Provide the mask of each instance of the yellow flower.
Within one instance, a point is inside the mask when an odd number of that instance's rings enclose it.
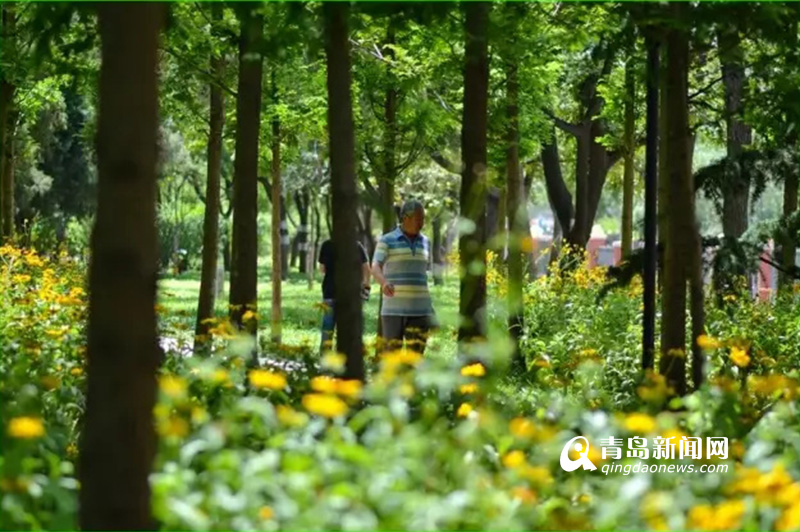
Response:
[[[199,424],[207,421],[209,417],[207,412],[205,408],[198,406],[193,406],[191,410],[191,420],[195,423]]]
[[[339,398],[333,395],[317,393],[305,394],[302,399],[303,406],[311,413],[325,417],[332,418],[344,415],[348,410],[347,404]]]
[[[541,466],[526,466],[521,469],[521,474],[530,482],[538,486],[545,486],[550,484],[554,481],[548,468]]]
[[[184,395],[187,387],[186,382],[183,378],[172,375],[165,375],[160,378],[159,383],[161,391],[166,395],[173,398],[177,398]]]
[[[224,383],[229,382],[230,378],[228,371],[222,368],[219,368],[214,370],[211,376],[211,381],[217,383]]]
[[[75,367],[70,370],[70,374],[73,376],[81,376],[83,373],[83,369],[79,367]]]
[[[786,399],[796,398],[798,394],[798,384],[795,379],[779,375],[772,374],[765,376],[750,376],[748,379],[748,389],[758,396],[771,396],[777,392]]]
[[[159,432],[162,436],[180,438],[185,437],[189,431],[189,426],[186,420],[177,416],[170,416],[169,418],[160,422],[158,426]]]
[[[735,365],[743,368],[748,366],[751,360],[749,356],[745,350],[735,346],[731,348],[730,359]]]
[[[7,431],[11,437],[21,439],[33,439],[38,438],[44,435],[44,425],[42,419],[37,417],[22,416],[24,417],[16,417],[11,419],[8,426]]]
[[[481,377],[485,376],[486,372],[485,368],[481,363],[475,363],[470,365],[463,367],[460,372],[462,376],[473,377]]]
[[[393,367],[404,364],[405,365],[416,366],[422,359],[422,355],[415,351],[406,348],[388,352],[382,355],[381,359],[386,366]]]
[[[740,500],[733,500],[723,502],[716,506],[705,504],[698,505],[690,509],[688,517],[687,529],[712,530],[722,531],[738,529],[745,510],[744,503]]]
[[[27,283],[31,280],[31,276],[27,274],[15,274],[12,278],[12,283],[14,284],[23,285]]]
[[[242,316],[242,320],[243,322],[247,322],[251,320],[256,320],[259,318],[258,317],[257,313],[252,311],[253,310],[246,310]]]
[[[350,398],[357,398],[361,393],[363,385],[361,381],[354,379],[344,380],[336,379],[335,383],[336,387],[336,394]]]
[[[331,352],[327,352],[322,358],[322,364],[323,368],[327,368],[336,371],[342,371],[344,368],[346,360],[346,356],[342,354]]]
[[[51,390],[59,387],[60,383],[60,379],[58,377],[47,375],[49,376],[43,376],[40,380],[43,387],[47,390]]]
[[[632,432],[643,433],[648,433],[653,431],[656,427],[656,422],[654,418],[648,415],[640,413],[632,413],[627,416],[625,420],[625,425],[626,429]]]
[[[459,387],[459,391],[460,393],[465,395],[472,394],[477,392],[479,388],[477,384],[475,383],[470,383],[468,384],[464,384]]]
[[[467,403],[462,403],[459,407],[457,411],[457,416],[460,417],[467,417],[473,410],[473,408],[471,404]]]
[[[528,488],[523,486],[517,486],[511,489],[511,493],[512,497],[517,499],[524,503],[531,504],[537,502],[537,497],[536,493],[532,491]]]
[[[722,343],[710,336],[703,334],[697,337],[697,344],[701,349],[708,350],[719,349],[722,345]]]
[[[249,381],[252,386],[256,388],[265,388],[273,390],[281,390],[285,388],[287,384],[287,381],[285,375],[267,370],[251,370],[248,375]]]
[[[780,500],[782,495],[792,483],[792,478],[785,470],[782,465],[778,464],[770,471],[758,477],[756,497],[760,501],[772,503]]]
[[[76,444],[75,443],[71,443],[67,445],[66,449],[66,453],[68,457],[72,458],[77,457],[78,453],[78,448]]]
[[[305,413],[298,412],[289,406],[285,405],[278,405],[276,408],[276,414],[279,421],[281,423],[288,426],[302,426],[308,421],[308,417]]]
[[[509,431],[517,438],[525,439],[533,437],[536,432],[536,427],[529,419],[518,417],[511,420],[509,424]]]
[[[267,506],[262,506],[259,510],[259,518],[263,520],[269,520],[273,518],[274,516],[274,511],[271,507]]]
[[[502,457],[502,462],[505,467],[512,469],[519,467],[525,463],[525,456],[523,452],[519,450],[515,450],[508,453]]]
[[[800,529],[800,500],[796,500],[785,510],[784,510],[780,517],[776,520],[775,527],[777,531],[795,531]]]
[[[328,376],[319,376],[312,379],[310,383],[312,390],[322,393],[335,393],[336,388],[336,384],[334,379]]]

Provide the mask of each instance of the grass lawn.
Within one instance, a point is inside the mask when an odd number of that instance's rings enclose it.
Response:
[[[318,271],[310,289],[305,275],[292,271],[288,280],[284,281],[282,291],[283,322],[282,327],[282,343],[290,345],[301,345],[306,343],[316,346],[320,338],[321,310],[318,305],[321,300],[321,275]],[[201,274],[197,271],[190,271],[177,276],[164,276],[159,283],[159,303],[165,310],[163,321],[178,331],[184,331],[188,339],[194,328]],[[432,335],[428,343],[430,355],[452,357],[456,349],[455,336],[458,324],[458,277],[452,272],[446,277],[444,286],[430,286],[434,307],[442,328]],[[269,311],[271,307],[271,269],[267,266],[268,260],[262,258],[259,265],[258,306],[261,311],[259,335],[269,335]],[[368,345],[375,341],[378,315],[378,285],[374,283],[370,300],[364,304],[364,342]],[[215,302],[216,317],[225,317],[227,313],[229,282],[226,277],[224,290]]]

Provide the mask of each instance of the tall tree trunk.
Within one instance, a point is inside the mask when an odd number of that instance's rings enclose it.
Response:
[[[289,274],[289,270],[290,248],[291,244],[288,225],[287,214],[287,207],[285,195],[281,194],[280,201],[280,221],[279,225],[280,237],[281,278],[284,281],[288,280]]]
[[[792,112],[788,117],[790,122],[786,139],[788,145],[796,154],[798,149],[798,129],[800,122],[796,103],[800,100],[800,85],[798,81],[798,47],[792,46],[784,59],[787,70],[792,73],[793,84],[792,89],[793,97],[789,100],[795,104]],[[785,178],[783,201],[783,216],[789,216],[798,210],[798,174],[795,167],[795,171],[788,173]],[[796,265],[797,233],[789,232],[781,245],[781,263],[785,272],[791,272]],[[793,3],[788,5],[792,15],[793,24],[792,33],[797,36],[798,28],[798,5]],[[783,273],[779,276],[780,287],[791,287],[794,281],[791,275]]]
[[[256,12],[250,4],[242,4],[240,8],[241,30],[239,49],[239,74],[236,109],[236,119],[237,127],[235,143],[233,233],[233,267],[230,290],[231,319],[240,328],[255,336],[258,328],[258,320],[254,317],[243,323],[243,315],[248,310],[257,311],[257,266],[258,246],[257,223],[258,173],[258,146],[259,142],[263,57],[261,53],[263,26],[263,15]],[[251,362],[255,362],[256,350],[254,350]]]
[[[695,194],[691,193],[689,200],[691,204],[692,230],[691,234],[687,236],[690,256],[687,266],[688,271],[687,275],[689,283],[691,327],[692,376],[693,386],[695,390],[699,389],[703,381],[704,359],[703,351],[697,339],[705,333],[704,287],[702,253],[702,242],[698,225],[695,219]],[[688,166],[691,170],[692,166],[696,135],[691,133],[689,140],[689,161]],[[689,171],[689,190],[695,191],[693,174]]]
[[[634,138],[635,120],[634,114],[635,83],[633,63],[634,59],[635,48],[632,42],[625,68],[625,101],[624,162],[622,216],[621,226],[621,252],[623,260],[629,259],[632,249],[633,227],[634,166],[635,144]]]
[[[302,275],[306,273],[306,268],[309,233],[309,191],[304,189],[302,192],[295,192],[295,203],[297,207],[300,221],[297,234],[297,241],[299,261],[299,271]]]
[[[394,47],[396,38],[394,20],[390,17],[388,23],[386,41],[387,41],[386,54],[387,59],[386,66],[387,86],[385,98],[384,113],[385,130],[384,135],[384,162],[383,177],[379,182],[379,190],[381,198],[383,225],[383,232],[387,233],[393,230],[397,224],[394,207],[395,184],[397,171],[396,154],[397,126],[396,120],[398,93],[396,83],[397,81],[393,71],[393,64],[395,56]]]
[[[158,102],[157,63],[158,38],[165,14],[162,3],[108,3],[99,5],[101,60],[97,141],[98,179],[97,215],[93,233],[89,283],[88,368],[87,399],[79,465],[80,527],[85,530],[135,530],[152,529],[149,477],[157,442],[152,415],[156,397],[156,373],[160,358],[156,327],[157,237],[155,222],[157,119]]]
[[[325,3],[323,7],[326,39],[328,110],[332,203],[337,206],[333,214],[333,238],[335,254],[335,264],[337,351],[346,355],[345,378],[364,380],[365,375],[364,358],[362,335],[363,321],[360,293],[361,277],[361,262],[356,244],[357,236],[356,230],[358,205],[355,162],[354,129],[352,111],[350,50],[348,29],[349,3]]]
[[[205,195],[205,207],[203,229],[203,245],[200,286],[195,334],[196,353],[200,354],[208,344],[207,340],[209,324],[206,320],[213,318],[216,292],[219,231],[220,190],[222,143],[224,120],[224,93],[218,85],[211,83],[209,87],[210,94],[209,103],[209,134],[207,146],[207,179]],[[224,68],[223,59],[215,53],[210,60],[210,70],[216,76],[221,78]],[[216,22],[221,21],[223,12],[222,4],[215,3],[211,5],[212,19]]]
[[[680,395],[686,394],[685,366],[686,362],[686,298],[687,280],[693,253],[692,233],[694,229],[694,220],[691,183],[691,159],[689,150],[688,95],[688,72],[689,58],[688,35],[684,30],[671,29],[667,37],[667,58],[666,107],[665,111],[667,140],[664,156],[669,163],[665,181],[669,213],[666,220],[664,280],[663,284],[660,373],[665,375],[669,385]],[[670,4],[676,19],[683,19],[687,7],[682,4]]]
[[[568,234],[567,239],[570,244],[581,249],[585,247],[591,232],[591,223],[589,219],[590,198],[590,191],[589,176],[592,139],[591,132],[591,124],[582,124],[576,136],[576,149],[575,178],[576,184],[574,221]]]
[[[461,234],[459,245],[462,276],[460,284],[459,312],[462,318],[458,333],[459,342],[486,338],[486,196],[488,97],[488,29],[490,4],[483,2],[465,3],[465,39],[464,96],[462,130],[462,155],[464,162],[460,195],[461,215],[474,223],[474,231]]]
[[[559,223],[562,231],[568,233],[572,223],[573,213],[572,197],[563,178],[558,150],[556,133],[554,127],[549,141],[543,143],[541,151],[541,157],[547,195],[555,217]]]
[[[7,239],[13,238],[15,231],[15,153],[15,147],[16,125],[18,118],[18,112],[13,107],[13,86],[11,90],[12,107],[7,116],[7,125],[3,150],[2,174],[0,178],[2,181],[2,195],[3,199],[2,210],[2,236]]]
[[[13,238],[14,226],[14,145],[16,114],[13,110],[16,88],[14,82],[9,80],[2,68],[0,68],[0,243],[5,238]],[[15,7],[12,3],[3,3],[1,8],[3,41],[2,58],[4,62],[10,63],[14,60],[16,24]]]
[[[517,370],[525,371],[525,362],[521,349],[520,340],[523,330],[523,287],[524,273],[523,242],[525,238],[529,238],[527,203],[524,195],[519,152],[519,96],[518,65],[514,57],[506,70],[507,117],[506,150],[507,195],[509,226],[508,251],[508,299],[509,331],[513,341],[512,362]]]
[[[272,223],[271,239],[272,257],[272,269],[271,282],[272,288],[271,311],[271,341],[276,344],[280,344],[282,337],[282,270],[281,258],[282,254],[280,229],[281,223],[282,178],[281,173],[281,131],[279,115],[276,108],[273,113],[271,124],[271,153],[272,157],[271,166],[271,199],[272,209],[271,213]],[[271,69],[271,86],[273,102],[276,107],[278,103],[278,92],[276,78],[275,65]]]
[[[659,190],[658,179],[658,167],[659,99],[660,45],[653,35],[647,35],[645,39],[647,50],[647,59],[646,82],[647,83],[645,187],[644,244],[643,292],[642,369],[647,370],[654,368],[655,350],[656,279],[657,261],[657,203]]]
[[[737,239],[748,229],[748,209],[750,186],[749,175],[741,171],[740,160],[744,145],[751,143],[751,128],[743,122],[743,89],[746,84],[740,35],[735,27],[727,27],[718,31],[718,42],[725,96],[726,142],[728,163],[731,172],[723,184],[723,206],[722,219],[723,233],[725,237]]]
[[[443,271],[444,267],[442,253],[442,214],[438,214],[433,218],[432,225],[432,242],[433,248],[432,252],[433,262],[433,280],[435,286],[440,286],[444,284]]]

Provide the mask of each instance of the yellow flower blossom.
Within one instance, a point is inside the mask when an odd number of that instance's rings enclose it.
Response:
[[[304,413],[298,412],[291,407],[286,405],[278,405],[276,408],[276,415],[280,423],[287,426],[302,426],[306,424],[308,420],[308,416]]]
[[[282,374],[266,370],[260,370],[256,369],[249,372],[248,377],[251,386],[261,389],[281,390],[285,388],[287,384],[286,377]]]
[[[75,367],[70,370],[70,375],[75,376],[77,377],[82,375],[83,373],[83,369],[79,367]]]
[[[257,320],[259,315],[255,312],[251,310],[246,310],[242,316],[242,322],[247,322],[251,320]]]
[[[463,367],[460,372],[462,376],[473,377],[482,377],[486,375],[486,370],[484,366],[480,363],[476,363]]]
[[[40,381],[43,387],[47,390],[52,390],[59,387],[61,382],[59,378],[51,375],[41,377]]]
[[[509,424],[509,430],[516,438],[525,439],[533,437],[536,432],[536,427],[529,419],[518,417],[511,420]]]
[[[654,418],[648,415],[641,413],[632,413],[627,416],[624,423],[627,430],[638,433],[649,433],[656,429],[656,422]]]
[[[521,468],[520,473],[523,477],[533,484],[539,486],[547,486],[553,482],[553,478],[549,468],[542,466],[534,466],[528,465]]]
[[[259,510],[259,518],[263,520],[269,520],[273,518],[275,514],[274,515],[274,510],[269,506],[262,506]]]
[[[346,356],[342,354],[338,353],[331,352],[327,352],[322,358],[322,367],[336,371],[341,371],[345,368]]]
[[[361,393],[363,385],[361,381],[354,379],[343,380],[337,379],[335,383],[336,385],[336,393],[342,396],[350,398],[357,398]]]
[[[701,349],[708,350],[712,350],[720,348],[723,345],[718,340],[708,335],[703,334],[697,337],[697,344]]]
[[[467,403],[462,403],[459,407],[457,411],[457,416],[460,417],[467,417],[473,410],[473,408],[471,404]]]
[[[211,377],[211,381],[215,383],[225,383],[230,382],[230,376],[228,371],[222,368],[217,368],[212,372]]]
[[[7,428],[7,432],[11,437],[21,439],[33,439],[38,438],[44,435],[44,425],[42,419],[38,417],[23,416],[21,417],[16,417],[11,419]]]
[[[522,503],[531,504],[535,503],[537,501],[537,497],[536,493],[532,491],[528,488],[523,486],[517,486],[511,489],[511,493],[512,497],[521,501]]]
[[[800,529],[800,500],[796,499],[788,508],[784,510],[780,517],[775,521],[775,529],[780,532],[789,531],[795,531]]]
[[[170,416],[169,418],[161,420],[158,424],[158,429],[160,435],[167,437],[182,438],[189,434],[189,426],[186,420],[178,416]]]
[[[473,394],[477,392],[479,388],[476,383],[467,383],[469,384],[464,384],[459,387],[459,392],[464,395]]]
[[[173,398],[181,397],[185,394],[187,386],[186,382],[183,378],[172,375],[164,375],[159,380],[159,385],[162,392],[166,395]]]
[[[347,404],[339,398],[333,395],[317,393],[305,394],[302,399],[303,406],[310,412],[314,414],[329,418],[339,417],[345,414],[348,410]]]
[[[750,357],[745,350],[735,346],[731,348],[730,359],[735,365],[743,368],[748,366],[751,360]]]
[[[519,467],[525,463],[525,456],[523,452],[519,450],[515,450],[505,454],[502,458],[502,464],[506,467],[512,469]]]
[[[335,393],[336,387],[335,381],[332,377],[326,376],[318,376],[311,379],[310,383],[311,387],[315,392],[324,393]]]

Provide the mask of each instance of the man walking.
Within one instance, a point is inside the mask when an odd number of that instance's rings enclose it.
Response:
[[[424,350],[428,332],[433,327],[434,313],[428,286],[427,273],[430,253],[429,240],[420,232],[424,224],[424,207],[419,201],[409,200],[404,203],[400,211],[400,224],[395,230],[381,236],[377,244],[372,265],[372,274],[379,283],[384,297],[380,315],[384,349],[399,348],[405,339],[408,347],[422,353]]]
[[[322,328],[320,352],[324,352],[326,348],[332,348],[332,342],[335,325],[335,250],[332,240],[328,239],[321,246],[318,260],[324,275],[322,284],[323,302],[325,309],[322,322]],[[369,298],[370,284],[370,272],[368,255],[364,247],[360,242],[356,241],[361,259],[362,267],[362,288],[360,296],[365,300]]]

